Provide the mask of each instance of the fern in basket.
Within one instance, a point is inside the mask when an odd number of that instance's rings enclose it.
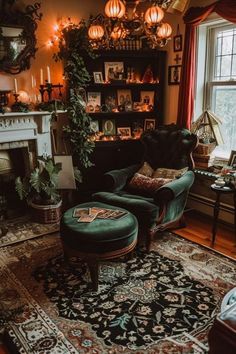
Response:
[[[38,165],[31,173],[29,177],[25,177],[22,179],[21,177],[17,177],[15,181],[15,187],[18,194],[21,200],[25,199],[29,202],[41,205],[46,205],[57,204],[61,198],[57,190],[58,186],[58,176],[61,169],[61,164],[57,163],[55,164],[52,158],[48,157],[46,158],[38,158]]]

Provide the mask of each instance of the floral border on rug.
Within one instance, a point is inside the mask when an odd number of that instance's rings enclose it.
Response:
[[[68,267],[60,256],[61,248],[59,240],[50,236],[29,241],[4,250],[0,254],[1,264],[7,264],[6,286],[17,289],[20,298],[24,299],[26,308],[21,316],[17,316],[11,323],[10,330],[12,340],[22,346],[18,338],[25,338],[24,346],[28,350],[34,348],[35,353],[40,353],[40,346],[48,344],[48,353],[55,353],[55,347],[58,353],[92,353],[96,354],[135,353],[189,353],[203,353],[207,353],[207,333],[219,308],[220,302],[226,292],[234,286],[236,279],[234,262],[170,233],[165,233],[160,239],[153,243],[153,252],[126,263],[103,263],[100,271],[98,294],[91,291],[89,274],[85,265]],[[168,326],[172,328],[173,333],[164,338],[163,333],[168,333]],[[40,282],[35,281],[28,269],[34,269],[34,274]],[[155,310],[158,302],[164,305],[164,309]],[[175,319],[181,313],[180,327]],[[63,342],[63,351],[55,345]],[[96,301],[96,310],[91,309]],[[131,328],[138,328],[133,334]],[[118,336],[116,344],[111,343]],[[188,287],[191,295],[187,296]],[[34,320],[37,325],[33,329]],[[135,338],[138,330],[139,338]],[[189,310],[190,314],[182,311]],[[194,304],[194,311],[190,307]],[[24,326],[31,322],[31,326]],[[129,341],[129,348],[125,347]],[[3,267],[0,272],[4,274]],[[169,286],[173,282],[174,286]],[[137,322],[136,326],[134,316]]]

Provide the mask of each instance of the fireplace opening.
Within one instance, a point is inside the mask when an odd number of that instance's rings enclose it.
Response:
[[[27,206],[25,201],[21,201],[15,189],[15,179],[19,176],[23,178],[28,175],[33,166],[31,155],[28,144],[24,144],[27,146],[21,147],[12,148],[5,150],[0,150],[0,220],[21,216],[26,214],[27,210]]]

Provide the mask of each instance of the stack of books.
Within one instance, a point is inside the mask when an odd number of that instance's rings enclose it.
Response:
[[[211,155],[206,155],[195,153],[193,153],[193,159],[195,163],[195,166],[196,168],[207,169],[212,166],[213,166],[214,158],[215,157],[210,154]]]

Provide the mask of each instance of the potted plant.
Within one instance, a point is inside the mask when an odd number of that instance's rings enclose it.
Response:
[[[61,211],[61,207],[62,201],[57,189],[58,185],[58,176],[61,169],[61,163],[55,163],[51,157],[45,157],[47,158],[39,157],[38,160],[38,165],[31,173],[29,177],[25,177],[22,179],[21,177],[17,177],[15,182],[16,190],[21,200],[26,199],[29,206],[31,206],[34,219],[39,222],[44,223],[54,223],[60,220]]]

